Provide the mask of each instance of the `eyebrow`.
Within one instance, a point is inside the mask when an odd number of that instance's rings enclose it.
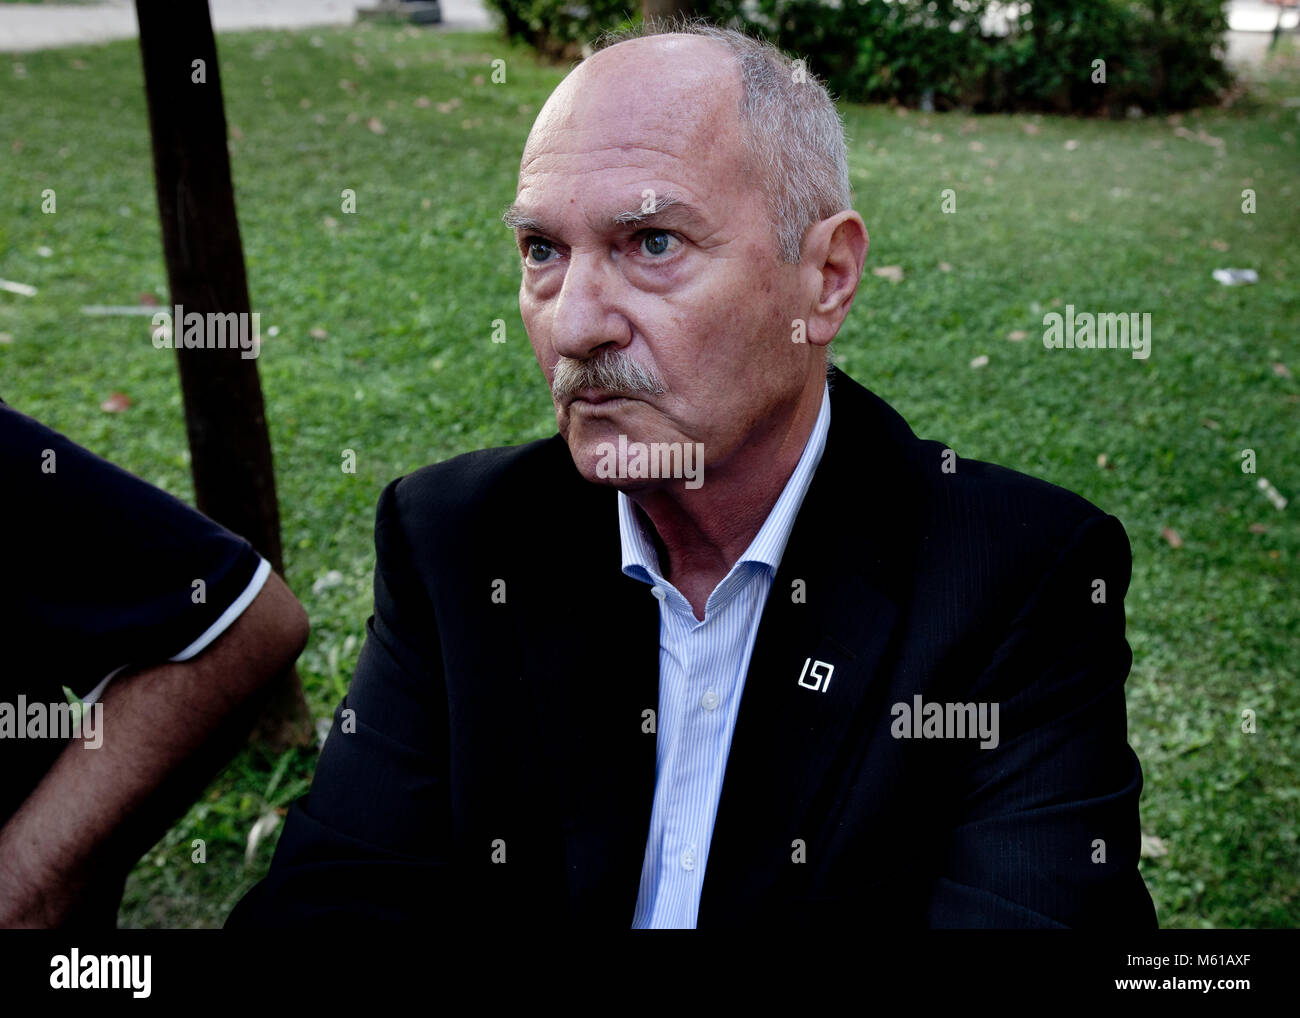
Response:
[[[650,222],[661,217],[684,220],[697,223],[704,221],[705,217],[699,209],[675,193],[669,192],[662,195],[655,195],[653,199],[653,210],[647,210],[644,202],[623,211],[615,213],[610,219],[611,225],[620,226],[633,225]],[[519,231],[553,232],[545,227],[540,218],[526,212],[516,203],[512,203],[502,214],[501,219],[509,229]]]

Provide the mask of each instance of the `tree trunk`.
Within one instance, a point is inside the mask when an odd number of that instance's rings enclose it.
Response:
[[[248,314],[250,305],[227,148],[227,133],[214,36],[206,0],[136,0],[163,243],[172,302],[188,312]],[[256,360],[234,343],[223,349],[181,349],[182,322],[173,321],[197,509],[245,539],[283,576],[278,508],[271,451]],[[313,728],[296,669],[277,682],[252,737],[274,750],[312,742]]]

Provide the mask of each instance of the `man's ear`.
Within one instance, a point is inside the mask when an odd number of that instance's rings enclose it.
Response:
[[[808,314],[807,342],[823,347],[834,339],[850,309],[861,278],[869,245],[869,237],[864,223],[858,212],[845,210],[814,225],[804,236],[803,267],[809,274],[814,299]]]

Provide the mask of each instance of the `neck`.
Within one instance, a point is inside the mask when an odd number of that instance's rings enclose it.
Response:
[[[798,396],[789,412],[775,417],[721,465],[710,464],[706,483],[692,491],[680,483],[628,495],[650,524],[664,576],[687,598],[697,619],[703,619],[706,599],[750,545],[771,512],[794,471],[815,426],[823,391],[825,375],[816,375]]]

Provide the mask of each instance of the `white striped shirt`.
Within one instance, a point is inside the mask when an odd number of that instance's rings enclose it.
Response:
[[[824,448],[830,421],[829,389],[824,387],[820,411],[800,459],[781,494],[750,546],[707,598],[703,620],[697,620],[687,599],[660,574],[657,551],[639,521],[632,500],[619,491],[618,504],[623,573],[651,585],[651,593],[660,600],[660,660],[658,709],[656,719],[656,781],[648,838],[632,928],[695,928],[702,886],[724,774],[748,666],[766,601],[796,517]]]

